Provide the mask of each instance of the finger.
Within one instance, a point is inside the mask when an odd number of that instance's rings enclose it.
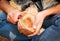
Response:
[[[27,13],[26,11],[23,11],[22,14],[23,15]]]
[[[17,14],[16,17],[14,14],[13,16],[9,16],[11,23],[16,24],[18,20]]]
[[[24,11],[23,12],[22,11],[18,17],[19,18],[23,17],[23,16],[28,12]]]
[[[38,32],[34,32],[33,34],[28,35],[28,37],[30,37],[34,36],[38,34]]]
[[[7,14],[7,21],[9,17],[8,16]]]
[[[11,20],[9,16],[7,16],[7,19],[10,23]]]
[[[16,24],[18,20],[18,14],[12,13],[7,15],[10,17],[11,21],[14,21],[11,23]]]
[[[7,20],[12,23],[15,24],[14,21],[9,17],[11,16],[7,16]]]
[[[30,37],[34,36],[38,34],[38,31],[36,31],[32,34],[28,35]]]
[[[40,29],[38,26],[33,34],[28,35],[29,37],[34,36],[38,34]]]
[[[19,19],[18,20],[18,16],[16,17],[14,17],[13,20],[15,24],[17,23]]]

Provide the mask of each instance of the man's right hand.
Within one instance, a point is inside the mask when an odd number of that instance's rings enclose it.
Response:
[[[23,12],[21,12],[17,10],[10,10],[12,11],[8,12],[7,19],[8,21],[14,24],[16,24],[18,21],[18,17],[24,16],[22,15],[26,13],[25,11]]]
[[[1,0],[0,3],[0,8],[6,12],[7,14],[7,20],[12,23],[15,24],[16,24],[17,20],[18,22],[18,18],[22,13],[22,12],[19,11],[12,7],[7,0]],[[23,13],[24,14],[24,11]]]

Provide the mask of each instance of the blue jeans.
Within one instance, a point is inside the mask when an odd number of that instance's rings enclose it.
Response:
[[[33,38],[32,41],[60,41],[60,14],[57,14],[50,17],[47,17],[44,21],[43,25],[46,29],[45,30],[42,34],[38,36]]]
[[[8,22],[6,18],[7,18],[7,16],[4,12],[0,12],[0,35],[5,37],[11,40],[12,41],[31,41],[31,37],[23,36],[25,35],[20,34],[17,28],[17,25],[12,24],[9,22]]]
[[[7,21],[6,18],[7,17],[5,13],[4,12],[0,12],[0,35],[5,37],[11,40],[12,41],[60,41],[60,14],[55,15],[51,17],[46,18],[43,24],[44,27],[46,27],[46,30],[40,35],[39,35],[32,37],[28,37],[23,35],[18,32],[17,25],[12,24]]]

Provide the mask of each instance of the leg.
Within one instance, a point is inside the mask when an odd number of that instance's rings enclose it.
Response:
[[[13,41],[30,41],[31,38],[28,38],[28,37],[21,34],[19,32],[17,28],[17,25],[12,24],[8,22],[6,18],[6,14],[4,12],[0,12],[0,35],[10,39],[11,41],[15,40]]]
[[[46,29],[42,34],[34,39],[31,40],[34,41],[60,41],[60,14],[58,14],[54,16],[50,19],[51,21],[51,25],[47,28]]]

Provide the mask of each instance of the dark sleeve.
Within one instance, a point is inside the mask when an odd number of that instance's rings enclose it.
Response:
[[[60,3],[60,0],[55,0],[59,3]]]
[[[38,0],[31,0],[34,2],[40,1]]]
[[[6,0],[9,1],[11,0]]]

